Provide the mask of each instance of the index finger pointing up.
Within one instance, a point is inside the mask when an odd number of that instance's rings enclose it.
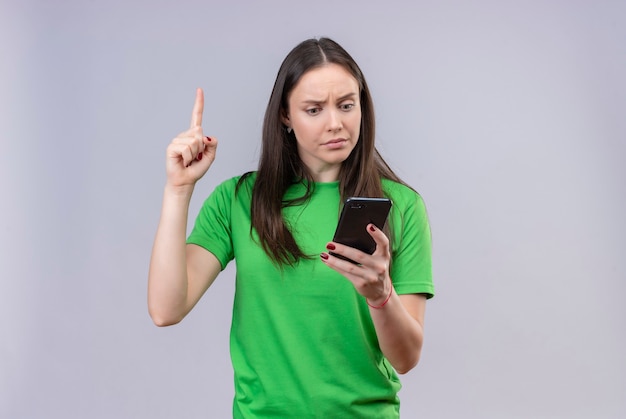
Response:
[[[191,128],[198,127],[202,126],[202,117],[204,105],[204,97],[202,89],[198,88],[196,92],[196,96],[194,106],[192,113],[191,124]]]

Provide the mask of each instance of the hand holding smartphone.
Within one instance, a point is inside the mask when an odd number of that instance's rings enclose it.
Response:
[[[393,202],[386,198],[374,198],[352,197],[347,199],[343,207],[335,233],[333,241],[355,248],[371,255],[375,251],[376,243],[366,230],[368,224],[372,223],[378,228],[382,230],[384,226]],[[357,263],[336,253],[330,252],[331,255],[355,263]]]

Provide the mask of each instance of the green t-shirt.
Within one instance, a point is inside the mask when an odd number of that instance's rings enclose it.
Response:
[[[256,241],[256,232],[250,233],[250,203],[255,174],[246,178],[236,194],[237,177],[220,184],[204,203],[188,241],[206,249],[217,257],[223,268],[234,258],[236,265],[236,287],[230,340],[231,356],[235,377],[233,418],[397,418],[399,414],[398,392],[401,386],[395,371],[380,350],[374,326],[365,300],[348,280],[325,265],[318,257],[333,236],[340,209],[339,182],[315,184],[315,192],[307,204],[284,208],[283,215],[299,246],[312,259],[300,261],[295,267],[277,268]],[[420,293],[433,296],[430,231],[422,198],[408,187],[383,179],[385,194],[394,201],[389,220],[393,237],[391,275],[397,294]],[[305,188],[301,183],[288,189],[286,197],[291,198],[303,195]]]

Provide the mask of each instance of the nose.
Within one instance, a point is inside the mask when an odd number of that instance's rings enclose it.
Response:
[[[341,130],[343,126],[342,125],[342,116],[340,112],[340,110],[336,109],[329,111],[328,127],[328,131],[337,132]]]

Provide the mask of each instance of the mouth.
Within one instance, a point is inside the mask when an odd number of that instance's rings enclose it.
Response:
[[[324,147],[328,150],[339,150],[343,149],[346,145],[348,143],[346,139],[342,138],[337,138],[339,139],[333,139],[322,144],[323,148]]]
[[[334,139],[330,140],[325,143],[324,143],[321,145],[330,146],[345,143],[347,140],[343,138],[337,138],[339,139]]]

